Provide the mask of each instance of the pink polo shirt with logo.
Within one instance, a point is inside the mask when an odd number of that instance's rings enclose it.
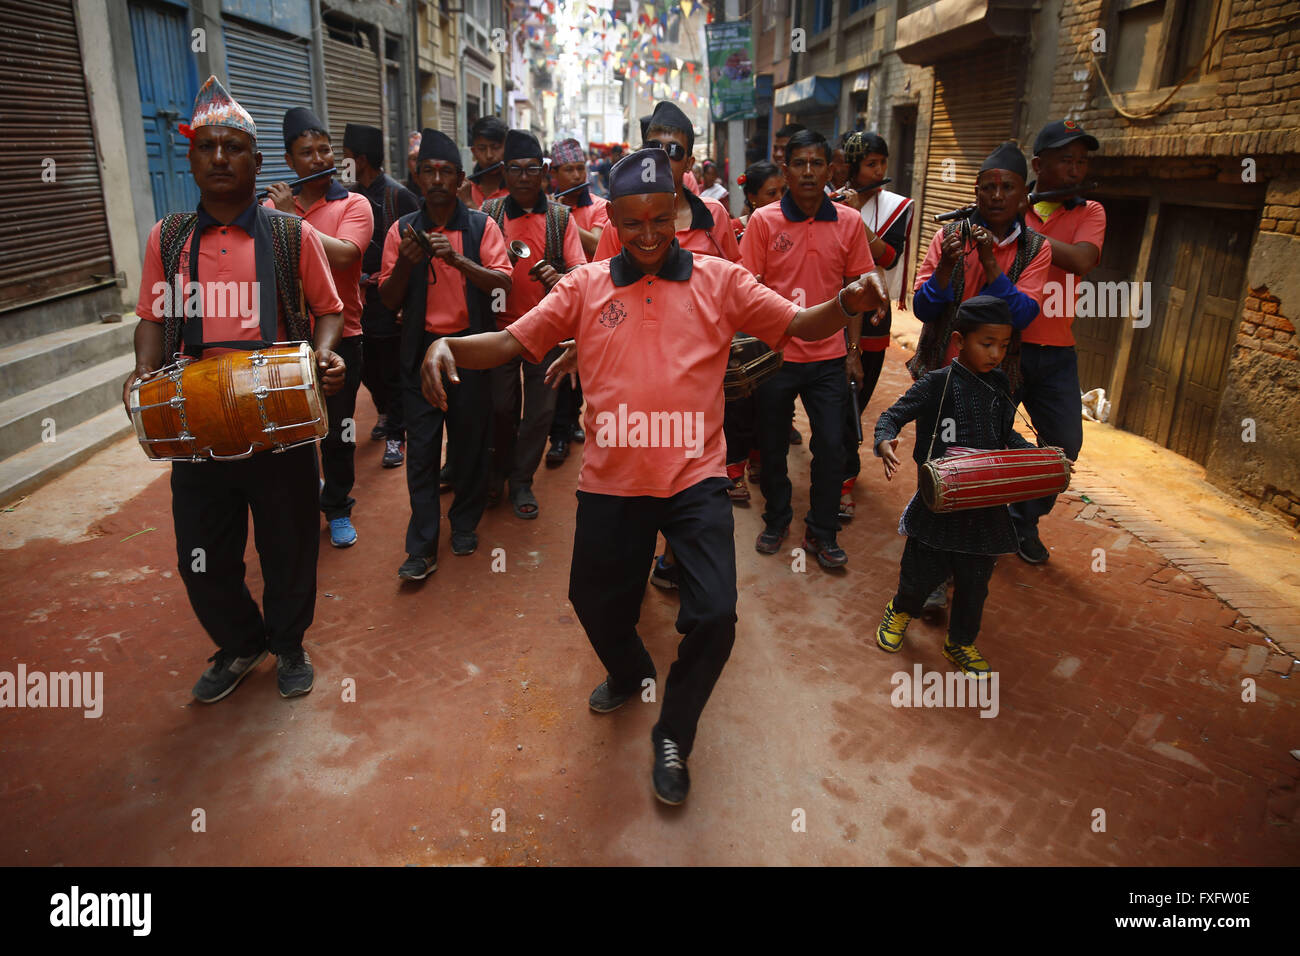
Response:
[[[676,247],[658,276],[644,275],[624,256],[585,265],[564,277],[537,307],[508,327],[530,361],[538,361],[558,342],[575,337],[578,369],[585,397],[583,460],[578,481],[579,490],[608,495],[669,497],[709,477],[725,477],[722,383],[734,333],[748,332],[778,350],[788,346],[787,328],[799,310],[786,299],[757,283],[745,268],[715,256],[692,255]],[[652,423],[638,435],[637,419]],[[659,448],[639,443],[659,439]]]
[[[742,243],[743,264],[767,286],[803,308],[815,306],[837,296],[846,281],[850,282],[875,268],[861,219],[857,212],[825,199],[814,217],[805,217],[787,193],[781,200],[759,208],[750,217]],[[784,361],[805,363],[845,357],[847,351],[844,336],[837,334],[815,341],[792,340],[785,353]]]

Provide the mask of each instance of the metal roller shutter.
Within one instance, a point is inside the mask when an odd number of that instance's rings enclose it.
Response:
[[[459,142],[457,130],[457,111],[456,104],[445,101],[441,101],[439,112],[439,130],[447,135],[455,142]]]
[[[6,2],[0,10],[0,309],[12,308],[55,295],[108,284],[114,271],[96,148],[72,0],[26,0],[22,5]],[[54,161],[54,181],[45,183],[42,178],[46,158]]]
[[[379,60],[370,46],[368,38],[363,35],[361,47],[327,37],[323,39],[326,93],[329,130],[336,155],[336,162],[341,162],[344,130],[348,122],[382,128],[382,104]]]
[[[312,84],[312,65],[308,41],[295,37],[245,25],[237,21],[226,19],[224,29],[230,93],[252,116],[258,131],[258,144],[263,156],[262,174],[257,177],[258,188],[264,188],[274,182],[292,180],[296,175],[284,164],[283,119],[287,109],[300,106],[313,107]]]
[[[1001,43],[985,47],[966,57],[936,63],[933,102],[917,260],[918,268],[938,227],[933,216],[974,202],[974,184],[981,163],[999,144],[1014,137],[1019,114],[1020,92],[1017,68],[1024,63],[1015,44]]]

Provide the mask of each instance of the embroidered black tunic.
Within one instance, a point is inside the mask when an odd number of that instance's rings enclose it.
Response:
[[[954,360],[949,367],[932,371],[924,375],[876,421],[874,445],[896,438],[904,425],[915,420],[917,425],[913,456],[918,472],[918,492],[914,494],[900,521],[899,531],[935,549],[973,554],[1005,554],[1017,552],[1018,538],[1006,505],[940,514],[930,511],[919,495],[920,470],[934,435],[932,458],[942,458],[950,445],[990,450],[1036,447],[1013,430],[1014,407],[1010,399],[1007,375],[999,368],[983,375],[971,371]],[[945,430],[942,421],[952,418],[955,428]],[[952,442],[944,442],[944,433],[956,436]]]

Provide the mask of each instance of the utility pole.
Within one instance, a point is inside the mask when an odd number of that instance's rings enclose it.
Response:
[[[741,187],[736,184],[736,180],[745,168],[744,120],[734,119],[728,122],[727,140],[728,163],[726,176],[732,215],[738,217],[743,210],[744,201]],[[725,20],[730,22],[739,20],[739,0],[725,0]]]

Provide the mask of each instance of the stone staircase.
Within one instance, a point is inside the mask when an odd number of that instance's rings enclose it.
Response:
[[[0,506],[4,506],[89,457],[94,452],[134,430],[121,404],[121,386],[134,363],[133,340],[137,318],[128,312],[121,322],[94,322],[48,333],[0,347]]]

